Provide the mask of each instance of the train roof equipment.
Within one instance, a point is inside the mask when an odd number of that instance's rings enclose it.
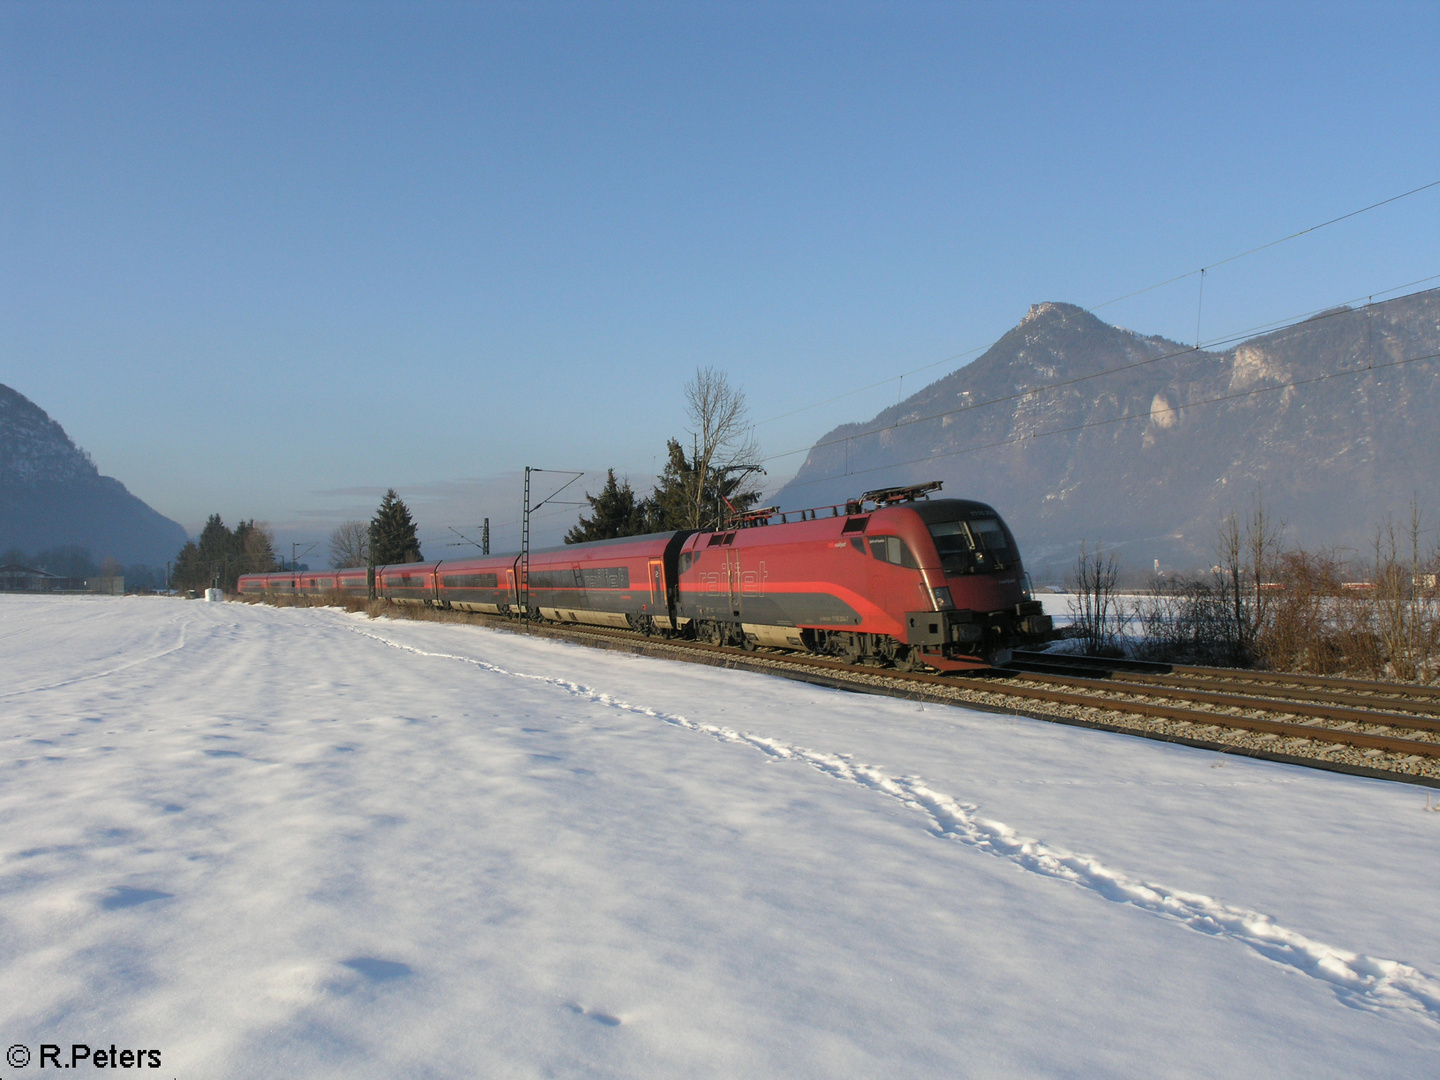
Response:
[[[851,499],[841,503],[793,511],[781,512],[778,506],[754,509],[735,515],[726,528],[746,528],[770,525],[772,518],[779,516],[781,524],[787,524],[793,515],[797,521],[816,520],[822,511],[829,511],[828,517],[850,516],[867,512],[866,503],[872,504],[872,510],[928,498],[929,494],[943,489],[943,481],[938,480],[921,484],[877,489],[863,493],[859,499]]]

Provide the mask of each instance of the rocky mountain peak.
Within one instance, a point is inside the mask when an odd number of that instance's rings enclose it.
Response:
[[[1089,312],[1075,305],[1061,302],[1042,302],[1031,305],[1027,313],[1021,320],[1016,329],[1023,328],[1030,324],[1043,321],[1058,321],[1062,323],[1069,318],[1077,316],[1088,316]]]
[[[63,482],[99,476],[91,457],[70,439],[61,426],[42,409],[14,389],[0,383],[0,482],[32,484],[47,482]]]
[[[186,540],[184,529],[134,496],[116,479],[100,475],[93,461],[43,409],[12,388],[0,384],[0,552],[13,549],[30,554],[59,547],[85,547],[96,560],[112,556],[125,564],[164,565]]]

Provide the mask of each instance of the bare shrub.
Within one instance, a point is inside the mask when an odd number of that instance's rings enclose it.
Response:
[[[1342,668],[1346,673],[1363,675],[1368,678],[1377,679],[1383,675],[1385,667],[1384,649],[1374,629],[1373,598],[1360,591],[1345,590],[1335,600],[1332,618],[1336,644],[1343,657]]]
[[[1331,551],[1312,553],[1298,548],[1280,554],[1275,564],[1275,579],[1266,589],[1271,601],[1254,648],[1261,663],[1272,669],[1332,674],[1345,665],[1345,651],[1334,616],[1342,595],[1343,562]]]
[[[1139,637],[1138,652],[1144,658],[1160,661],[1211,664],[1228,662],[1234,651],[1230,633],[1226,596],[1218,583],[1193,578],[1155,579],[1134,602],[1135,622]]]
[[[1068,583],[1069,590],[1074,596],[1070,602],[1073,634],[1084,642],[1086,652],[1092,655],[1119,655],[1118,633],[1126,617],[1116,593],[1119,565],[1114,553],[1104,553],[1099,541],[1092,553],[1083,541],[1074,572]]]
[[[1248,516],[1229,515],[1220,526],[1214,581],[1179,579],[1155,582],[1133,603],[1140,655],[1159,660],[1244,665],[1258,663],[1274,670],[1357,675],[1375,679],[1430,682],[1440,678],[1440,541],[1425,554],[1421,543],[1427,534],[1417,502],[1412,503],[1408,523],[1397,525],[1391,517],[1376,530],[1368,562],[1347,560],[1338,550],[1283,549],[1279,541],[1283,529],[1257,497]],[[1097,594],[1092,566],[1077,577],[1090,581],[1090,593],[1077,610],[1077,635],[1095,639]]]

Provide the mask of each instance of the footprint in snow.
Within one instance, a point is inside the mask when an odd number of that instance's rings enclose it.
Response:
[[[372,982],[386,982],[405,978],[413,973],[413,969],[405,963],[370,957],[357,957],[341,961],[341,965],[355,971]]]
[[[624,1021],[620,1018],[601,1011],[588,1009],[576,1003],[568,1003],[565,1007],[574,1014],[585,1017],[607,1027],[620,1027]]]
[[[99,907],[103,910],[118,910],[138,906],[152,901],[171,898],[173,894],[158,890],[121,886],[112,888],[107,896],[101,898]]]

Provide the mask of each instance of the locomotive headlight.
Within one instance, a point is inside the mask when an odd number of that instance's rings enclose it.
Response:
[[[937,610],[949,610],[954,608],[954,604],[949,587],[939,587],[932,590],[935,604]]]

